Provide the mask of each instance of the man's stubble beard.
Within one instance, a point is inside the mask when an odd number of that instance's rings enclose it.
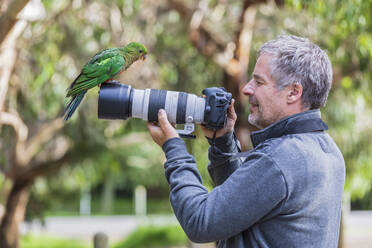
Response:
[[[254,116],[254,114],[250,113],[248,117],[248,122],[252,125],[260,129],[263,129],[263,125],[262,127],[257,121],[257,116]]]

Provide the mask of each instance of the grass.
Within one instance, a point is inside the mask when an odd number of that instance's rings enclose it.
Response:
[[[20,248],[73,248],[88,248],[89,246],[79,241],[60,238],[50,236],[40,235],[26,235],[21,238],[20,243]]]
[[[140,227],[131,234],[124,240],[113,245],[110,245],[111,248],[160,248],[169,247],[186,246],[188,241],[187,237],[179,225],[174,225],[170,226],[144,226]],[[92,246],[79,241],[70,239],[66,239],[43,235],[24,235],[20,241],[20,248],[89,248]]]
[[[185,246],[187,243],[187,237],[180,226],[144,226],[140,227],[124,240],[112,246],[112,248],[155,248],[181,246]]]

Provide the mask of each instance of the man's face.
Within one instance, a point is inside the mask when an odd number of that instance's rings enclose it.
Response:
[[[248,119],[249,123],[259,128],[264,128],[286,116],[285,114],[287,91],[283,90],[279,91],[276,87],[275,82],[270,73],[270,68],[271,56],[263,53],[258,59],[255,66],[252,79],[242,88],[243,95],[249,95],[250,111]]]

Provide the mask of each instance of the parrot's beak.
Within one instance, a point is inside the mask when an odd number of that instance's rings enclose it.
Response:
[[[146,58],[146,55],[144,54],[140,56],[140,60],[141,58],[144,62]]]

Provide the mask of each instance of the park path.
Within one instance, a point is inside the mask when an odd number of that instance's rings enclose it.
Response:
[[[154,215],[138,217],[134,216],[126,216],[91,216],[69,217],[49,217],[45,219],[45,225],[43,226],[38,222],[34,222],[30,224],[23,223],[21,229],[21,233],[42,234],[83,240],[86,241],[91,241],[95,233],[102,232],[106,233],[109,237],[110,242],[114,242],[122,239],[128,235],[139,226],[144,225],[175,225],[178,223],[176,219],[173,215]],[[345,215],[345,238],[346,248],[372,248],[372,211],[353,211]]]
[[[372,248],[372,211],[353,211],[346,215],[345,220],[345,238],[346,248]]]

